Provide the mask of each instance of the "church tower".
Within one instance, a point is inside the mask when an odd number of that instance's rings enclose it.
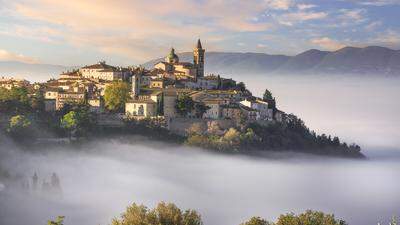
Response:
[[[198,39],[197,45],[193,52],[194,60],[194,64],[196,68],[196,79],[199,77],[204,77],[204,57],[205,51],[202,47],[202,45],[200,39]]]

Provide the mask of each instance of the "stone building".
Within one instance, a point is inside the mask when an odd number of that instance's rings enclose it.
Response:
[[[9,78],[1,77],[0,80],[0,87],[10,90],[14,87],[28,87],[30,85],[29,81],[23,79],[19,79]]]
[[[165,59],[165,61],[155,64],[154,68],[164,71],[168,74],[172,74],[176,80],[188,79],[197,80],[197,78],[204,77],[204,61],[205,51],[202,47],[200,39],[199,39],[195,48],[193,51],[193,63],[187,62],[180,62],[178,55],[175,52],[173,47],[170,52]]]
[[[79,69],[80,74],[85,78],[97,79],[102,80],[110,81],[126,79],[130,76],[131,72],[129,70],[122,68],[118,68],[113,66],[107,65],[105,61],[104,61],[99,62],[99,63],[87,66],[85,66]]]

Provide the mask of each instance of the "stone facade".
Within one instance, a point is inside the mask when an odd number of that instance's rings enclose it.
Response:
[[[131,71],[120,68],[115,67],[108,65],[103,61],[96,64],[83,67],[79,69],[79,71],[85,79],[86,78],[96,79],[109,81],[120,80],[125,79],[130,76],[130,72]]]

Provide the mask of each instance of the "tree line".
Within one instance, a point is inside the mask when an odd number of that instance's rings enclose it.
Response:
[[[110,225],[204,225],[201,216],[197,211],[190,209],[186,210],[182,210],[172,203],[161,202],[153,209],[149,209],[148,207],[134,203],[126,208],[126,209],[121,215],[114,218]],[[308,210],[300,214],[290,213],[280,215],[275,222],[272,222],[260,217],[254,216],[239,225],[347,225],[347,222],[341,219],[337,219],[333,214],[329,214],[319,211]],[[48,225],[64,225],[65,216],[60,216],[53,220],[48,221]],[[396,217],[393,217],[389,225],[397,225],[397,221]]]

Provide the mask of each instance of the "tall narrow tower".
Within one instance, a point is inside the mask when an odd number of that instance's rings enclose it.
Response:
[[[131,89],[132,87],[132,97],[133,99],[137,98],[140,93],[141,72],[137,72],[139,73],[134,73],[131,78],[132,80]]]
[[[197,45],[193,52],[194,60],[194,64],[196,68],[196,79],[199,77],[204,77],[204,59],[205,51],[202,47],[202,45],[200,39],[198,39]]]

